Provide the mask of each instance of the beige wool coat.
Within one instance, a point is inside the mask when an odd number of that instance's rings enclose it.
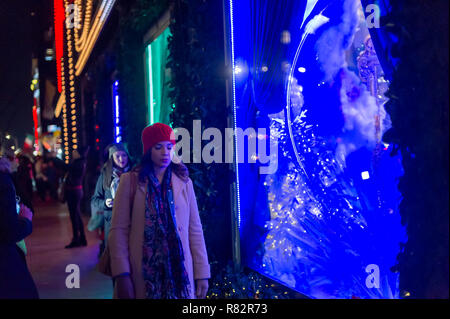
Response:
[[[145,201],[147,189],[147,184],[140,183],[136,172],[130,172],[122,175],[114,201],[111,226],[108,241],[111,259],[111,268],[113,277],[123,273],[130,273],[134,288],[136,298],[141,299],[145,298],[145,285],[142,273],[142,262],[145,216]],[[190,283],[190,298],[195,299],[195,279],[210,279],[210,270],[198,208],[192,181],[188,179],[186,183],[173,173],[172,178],[172,185],[177,231],[182,244],[185,259],[184,264]],[[135,192],[131,215],[130,212],[130,198],[133,191],[132,180],[136,181]],[[133,179],[130,174],[135,174]]]

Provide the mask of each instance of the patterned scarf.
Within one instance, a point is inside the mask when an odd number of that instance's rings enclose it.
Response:
[[[176,222],[172,216],[169,200],[169,194],[172,190],[171,177],[171,170],[170,166],[166,169],[161,186],[153,171],[149,177],[148,190],[146,196],[145,226],[144,231],[143,260],[143,275],[145,283],[146,293],[146,298],[151,299],[185,299],[189,298],[189,280],[188,275],[184,266],[184,255],[180,239],[176,230]]]

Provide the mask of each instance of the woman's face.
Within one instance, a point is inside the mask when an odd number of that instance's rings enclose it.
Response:
[[[126,167],[128,163],[128,157],[126,152],[122,151],[118,151],[113,153],[113,158],[115,165],[122,169]]]
[[[151,157],[153,164],[157,167],[163,168],[169,166],[172,160],[173,156],[173,144],[169,141],[163,141],[165,142],[160,142],[153,146],[152,149],[151,153]]]

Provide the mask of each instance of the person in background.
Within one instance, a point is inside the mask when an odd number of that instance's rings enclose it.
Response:
[[[39,196],[44,203],[46,201],[47,185],[48,179],[45,173],[46,168],[47,164],[44,162],[44,158],[42,156],[38,156],[36,157],[35,166],[35,178],[37,191]]]
[[[100,163],[99,151],[94,149],[89,152],[86,161],[86,173],[84,179],[83,188],[84,194],[83,199],[81,203],[81,208],[82,214],[88,216],[92,216],[91,205],[91,199],[95,191],[95,187],[97,182],[98,177],[104,163],[107,159],[107,154],[105,154],[104,160]],[[102,237],[101,228],[96,230],[99,236]]]
[[[24,252],[16,244],[32,233],[32,211],[23,204],[19,205],[17,200],[14,185],[10,173],[10,163],[5,159],[0,156],[0,256],[0,299],[35,299],[39,298],[38,292],[27,266]]]
[[[11,174],[13,174],[17,171],[19,163],[18,159],[15,155],[15,152],[11,149],[7,148],[3,150],[3,159],[9,161],[10,165],[10,170]]]
[[[108,239],[108,247],[110,252],[112,277],[115,281],[114,296],[118,298],[163,299],[182,299],[205,298],[208,288],[208,280],[210,276],[210,269],[193,184],[188,174],[185,164],[172,162],[175,142],[173,130],[167,125],[157,122],[143,130],[142,136],[144,155],[139,166],[131,172],[122,175],[114,202],[111,227]]]
[[[112,210],[114,199],[120,179],[120,176],[124,173],[130,170],[131,165],[129,155],[124,145],[120,143],[107,146],[108,159],[105,163],[97,180],[95,191],[91,199],[91,218],[88,225],[88,230],[92,231],[102,226],[103,225],[104,240],[102,242],[99,254],[100,256],[106,246],[106,240],[108,237],[111,224]]]
[[[83,246],[87,246],[87,242],[84,229],[84,225],[82,220],[80,206],[81,200],[83,196],[83,180],[85,172],[87,150],[81,154],[75,149],[72,154],[72,161],[68,168],[68,173],[65,187],[67,204],[69,210],[73,233],[72,241],[64,248],[69,248],[67,249]]]
[[[53,200],[58,200],[57,189],[58,191],[58,183],[59,185],[58,178],[58,173],[53,160],[48,158],[47,163],[47,167],[45,173],[47,177],[47,187],[50,192],[50,195]]]
[[[56,172],[56,189],[58,189],[60,180],[63,178],[66,172],[67,168],[67,166],[64,161],[56,156],[56,152],[52,151],[48,154],[49,156],[48,161],[51,162]]]
[[[22,203],[29,208],[30,208],[34,215],[34,211],[32,203],[33,193],[33,181],[32,164],[29,158],[23,154],[18,157],[19,161],[19,165],[16,172],[13,174],[13,178],[17,194],[20,198]]]

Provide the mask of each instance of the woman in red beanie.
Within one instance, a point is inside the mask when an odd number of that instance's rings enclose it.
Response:
[[[142,136],[144,154],[140,165],[133,171],[122,175],[115,199],[112,216],[112,223],[108,240],[110,250],[112,275],[115,281],[114,297],[119,298],[162,299],[182,299],[205,298],[208,288],[208,282],[210,271],[202,228],[192,181],[189,177],[186,166],[172,162],[175,142],[174,133],[170,127],[161,123],[156,123],[143,129]]]

